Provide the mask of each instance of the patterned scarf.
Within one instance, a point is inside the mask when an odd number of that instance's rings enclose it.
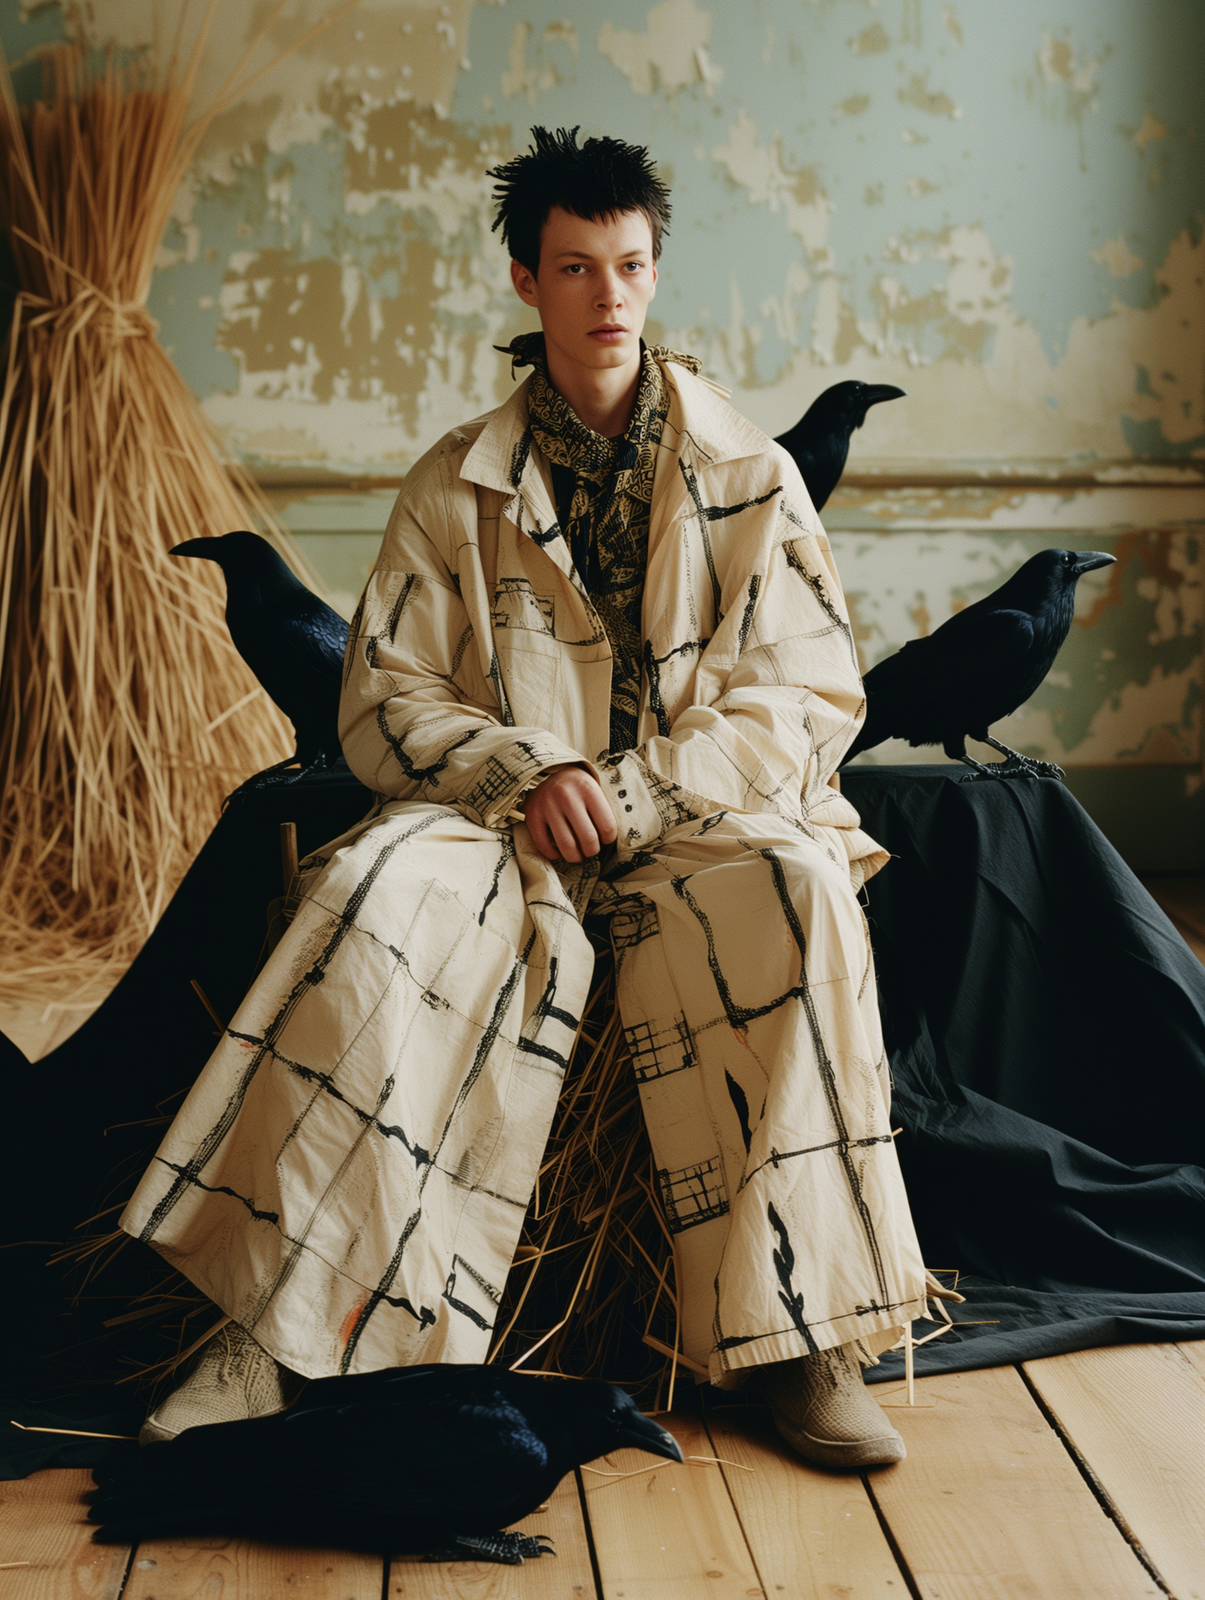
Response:
[[[642,349],[641,375],[631,420],[623,435],[611,440],[586,427],[548,379],[543,334],[520,335],[504,352],[512,356],[512,369],[530,364],[534,368],[528,391],[529,418],[534,442],[549,462],[559,521],[577,571],[604,628],[613,654],[609,745],[613,754],[636,746],[643,646],[641,618],[655,462],[667,411],[665,388],[657,357],[672,359],[697,373],[701,363],[660,346]]]

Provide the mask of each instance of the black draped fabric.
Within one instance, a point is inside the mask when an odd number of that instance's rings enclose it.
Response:
[[[960,782],[960,768],[847,768],[842,783],[868,829],[895,857],[867,888],[903,1169],[926,1261],[968,1274],[960,1285],[969,1302],[951,1312],[959,1327],[917,1352],[917,1372],[966,1369],[1117,1342],[1205,1338],[1205,968],[1066,788],[1051,779]],[[897,1377],[901,1358],[892,1355],[870,1377]]]
[[[959,783],[960,768],[847,768],[842,783],[870,831],[895,857],[867,888],[904,1170],[927,1262],[962,1272],[967,1304],[951,1311],[959,1326],[917,1353],[917,1372],[967,1369],[1115,1342],[1205,1337],[1205,968],[1069,793],[1054,780]],[[189,984],[195,977],[222,1019],[231,1017],[262,956],[268,901],[280,893],[279,823],[296,821],[302,853],[339,834],[366,813],[374,798],[344,771],[235,797],[142,953],[109,999],[73,1037],[36,1065],[0,1039],[5,1240],[51,1241],[124,1195],[154,1150],[163,1129],[138,1125],[189,1086],[213,1048],[214,1026]],[[20,1314],[0,1320],[0,1357],[18,1418],[115,1432],[138,1424],[138,1399],[114,1402],[112,1389],[71,1386],[72,1346],[79,1338],[78,1368],[96,1339],[87,1308],[64,1309],[61,1275],[45,1268],[46,1244],[9,1245],[0,1262]],[[0,1449],[0,1478],[45,1464],[91,1461],[109,1445],[11,1432]],[[870,1378],[896,1377],[900,1358],[888,1355]],[[48,1366],[46,1351],[68,1350]]]

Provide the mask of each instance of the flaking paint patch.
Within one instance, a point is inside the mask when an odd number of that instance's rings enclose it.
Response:
[[[1072,42],[1065,36],[1057,38],[1044,31],[1037,54],[1038,65],[1046,82],[1050,84],[1067,83],[1076,95],[1088,97],[1094,91],[1098,74],[1103,58],[1098,56],[1086,62],[1078,62]]]
[[[1132,136],[1132,141],[1140,151],[1145,151],[1147,144],[1165,139],[1169,136],[1169,129],[1148,111],[1139,127]]]
[[[500,87],[503,97],[509,99],[521,94],[534,106],[538,95],[558,83],[558,75],[551,60],[532,62],[527,58],[533,31],[532,24],[524,19],[515,23],[511,39],[507,68],[500,76]]]
[[[309,116],[332,81],[376,99],[400,92],[415,94],[427,104],[448,107],[462,66],[474,0],[363,0],[288,59],[287,65],[255,83],[239,100],[244,119],[267,99],[275,103],[275,117]],[[265,19],[261,8],[226,6],[207,41],[192,101],[198,110],[210,105]],[[164,36],[165,23],[158,0],[91,0],[79,23],[99,49],[111,42],[133,52]],[[246,65],[248,73],[266,65],[333,10],[328,0],[297,0],[286,6]],[[228,159],[243,147],[231,141],[231,123],[214,129],[202,149],[202,164],[229,174]],[[187,52],[204,8],[195,5],[184,14],[182,45]],[[177,6],[168,20],[174,25]],[[254,134],[252,148],[262,135]]]
[[[883,53],[891,48],[891,40],[881,23],[876,20],[848,41],[850,48],[855,55],[867,55]]]
[[[336,247],[321,252],[298,239],[284,246],[230,254],[220,298],[221,317],[216,342],[236,363],[236,393],[210,396],[206,408],[253,458],[303,462],[412,459],[437,404],[463,414],[483,409],[496,395],[500,364],[492,347],[501,334],[508,287],[501,252],[485,246],[490,185],[485,169],[510,152],[500,129],[471,136],[405,96],[378,103],[339,84],[326,87],[321,108],[342,135],[342,215]]]
[[[782,212],[788,230],[803,244],[812,265],[826,264],[829,258],[827,239],[832,207],[813,166],[790,170],[784,165],[781,139],[777,136],[767,144],[759,141],[756,122],[745,110],[729,130],[727,143],[713,149],[712,156],[737,186],[744,190],[749,204],[766,206],[771,213]]]
[[[1080,169],[1087,171],[1087,158],[1084,125],[1086,116],[1098,114],[1100,107],[1098,84],[1100,71],[1111,50],[1107,47],[1089,60],[1081,60],[1067,33],[1056,37],[1044,30],[1035,56],[1041,84],[1057,93],[1056,105],[1067,120],[1074,124],[1077,132]]]
[[[944,278],[922,295],[914,295],[899,272],[883,271],[874,282],[875,315],[853,319],[857,337],[839,371],[826,362],[829,331],[840,318],[841,307],[830,303],[826,330],[769,385],[749,388],[732,369],[717,364],[716,375],[734,386],[734,402],[772,435],[797,421],[803,399],[842,376],[894,383],[909,391],[907,400],[876,410],[851,445],[851,464],[863,453],[897,463],[927,456],[926,441],[940,437],[944,456],[969,460],[1126,460],[1135,455],[1126,425],[1157,428],[1162,445],[1151,454],[1173,455],[1178,447],[1194,459],[1205,458],[1205,397],[1199,377],[1205,366],[1205,236],[1188,227],[1176,238],[1154,276],[1159,293],[1153,306],[1137,307],[1117,301],[1108,316],[1073,321],[1061,356],[1051,360],[1035,327],[1012,307],[1014,264],[998,255],[983,228],[963,227],[893,235],[886,253],[943,265]],[[1142,365],[1152,374],[1151,393],[1135,392],[1135,374]],[[709,361],[723,363],[723,346],[706,347]],[[671,340],[690,337],[694,330],[669,329]]]
[[[1092,254],[1092,259],[1104,265],[1112,277],[1123,278],[1141,270],[1145,264],[1141,258],[1131,251],[1124,238],[1119,236],[1108,241]]]
[[[897,97],[901,102],[934,116],[945,117],[956,120],[962,116],[962,107],[956,104],[946,92],[929,88],[928,82],[929,68],[921,72],[911,74],[906,85],[897,91]]]
[[[710,59],[711,15],[692,0],[663,0],[648,11],[646,28],[642,31],[615,27],[608,19],[598,35],[598,51],[623,73],[635,92],[646,96],[658,91],[671,97],[678,91],[700,83],[709,90],[722,82],[722,67]]]

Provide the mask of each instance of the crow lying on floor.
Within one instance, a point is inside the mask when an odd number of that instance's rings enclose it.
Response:
[[[804,480],[814,507],[818,512],[824,505],[844,472],[852,432],[863,425],[869,407],[884,401],[905,396],[906,391],[891,385],[869,385],[857,380],[845,380],[826,389],[812,404],[795,426],[776,439],[794,459]]]
[[[1059,766],[1023,756],[989,735],[988,728],[1029,699],[1046,677],[1070,628],[1079,576],[1116,560],[1101,552],[1049,549],[1030,558],[996,591],[951,617],[928,637],[908,642],[900,651],[877,664],[864,678],[867,719],[841,764],[890,737],[905,738],[913,747],[940,743],[948,757],[975,769],[965,780],[1032,775],[1062,777]],[[986,766],[966,754],[965,740],[968,736],[988,744],[1008,759]]]
[[[348,623],[293,574],[267,540],[249,531],[236,531],[222,536],[192,539],[174,547],[170,554],[216,561],[222,568],[227,582],[226,620],[234,645],[272,700],[294,724],[296,754],[250,781],[257,787],[294,762],[304,770],[332,766],[341,755],[337,719]]]
[[[446,1555],[448,1559],[491,1559],[514,1565],[547,1552],[540,1538],[500,1531],[536,1510],[571,1469],[615,1449],[635,1448],[681,1462],[678,1443],[620,1390],[604,1382],[549,1379],[483,1365],[428,1365],[318,1380],[286,1411],[270,1417],[191,1428],[169,1443],[150,1445],[96,1471],[90,1519],[103,1525],[92,1536],[99,1543],[130,1543],[156,1537],[224,1536],[382,1552]]]

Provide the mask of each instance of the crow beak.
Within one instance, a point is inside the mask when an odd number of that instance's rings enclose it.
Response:
[[[885,401],[897,398],[906,397],[906,390],[887,384],[867,385],[865,391],[867,407]]]
[[[683,1459],[681,1449],[672,1435],[650,1418],[637,1413],[625,1418],[620,1438],[614,1448],[628,1447],[642,1450],[681,1463]]]
[[[1075,552],[1074,574],[1077,578],[1088,572],[1115,563],[1116,557],[1100,552],[1090,551]]]
[[[218,560],[219,556],[215,548],[217,540],[209,538],[197,538],[179,544],[171,549],[168,553],[174,556],[184,556]]]

